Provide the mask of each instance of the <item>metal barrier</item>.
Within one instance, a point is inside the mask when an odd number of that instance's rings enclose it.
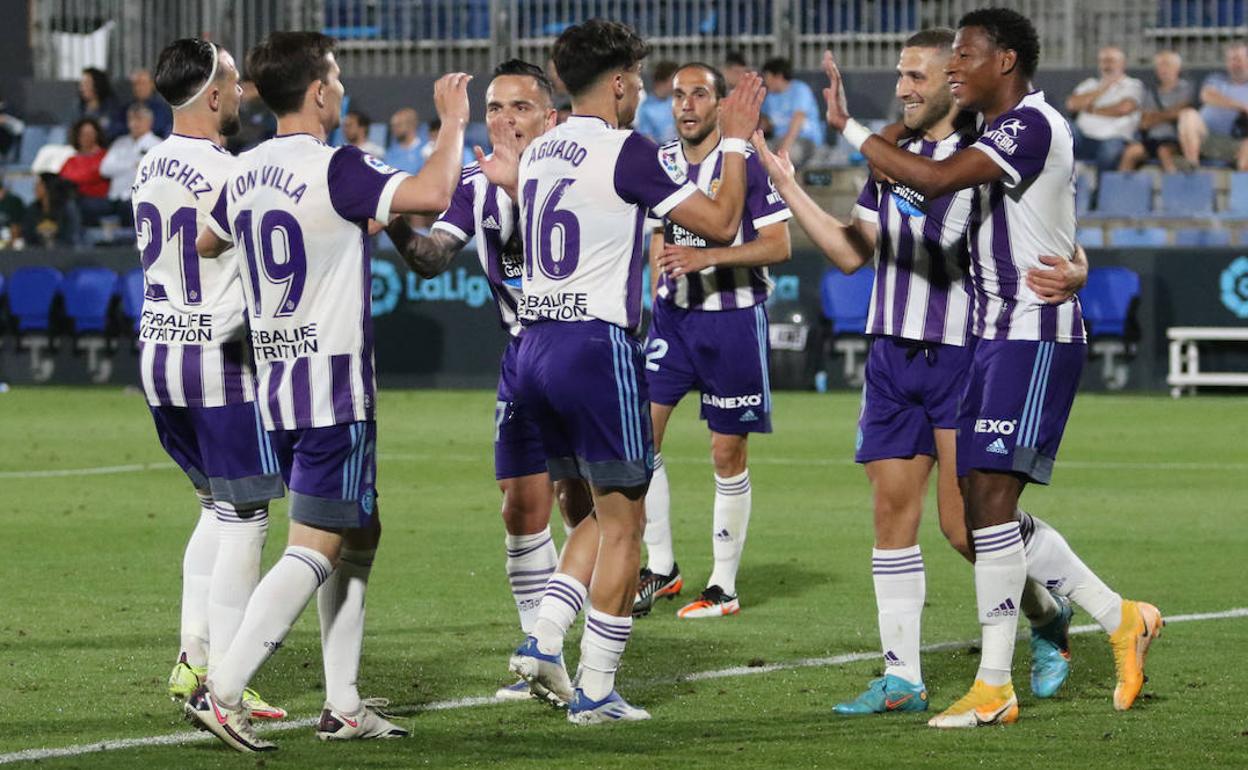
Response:
[[[790,56],[798,69],[816,69],[824,48],[832,48],[847,69],[892,68],[900,43],[915,30],[935,25],[954,26],[963,13],[986,4],[983,0],[41,0],[33,5],[32,33],[38,77],[73,79],[89,63],[119,74],[152,63],[158,50],[171,38],[205,34],[240,54],[274,29],[320,29],[339,39],[344,71],[361,76],[484,70],[510,55],[543,62],[553,39],[567,26],[596,16],[629,22],[652,42],[657,58],[721,60],[728,50],[741,51],[752,64],[774,55]],[[1225,42],[1248,36],[1245,3],[1240,0],[1016,0],[1010,5],[1035,20],[1041,38],[1043,67],[1092,67],[1100,45],[1122,45],[1131,65],[1144,65],[1158,48],[1175,48],[1192,67],[1221,65]]]

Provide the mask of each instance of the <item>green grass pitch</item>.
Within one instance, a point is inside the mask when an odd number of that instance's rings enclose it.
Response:
[[[906,767],[919,766],[1153,767],[1248,766],[1248,617],[1171,624],[1153,648],[1144,696],[1127,714],[1112,711],[1113,661],[1101,633],[1075,636],[1073,674],[1057,698],[1038,702],[1027,692],[1027,643],[1019,643],[1015,675],[1023,712],[1016,726],[950,733],[928,729],[921,714],[847,720],[831,713],[832,703],[854,695],[880,670],[878,659],[697,679],[687,674],[873,651],[878,643],[870,573],[870,494],[862,471],[851,462],[857,406],[856,395],[778,394],[774,434],[751,440],[754,510],[739,586],[744,611],[723,621],[677,621],[670,601],[637,624],[619,680],[626,696],[651,710],[653,722],[579,729],[537,703],[463,705],[431,711],[418,707],[489,695],[507,679],[506,656],[520,638],[503,571],[503,536],[491,466],[492,393],[384,392],[380,404],[380,492],[385,534],[371,582],[361,692],[391,699],[415,732],[407,741],[322,746],[308,727],[274,734],[281,750],[258,761],[211,742],[136,747],[40,761],[46,767],[628,767]],[[162,455],[141,397],[112,390],[26,389],[0,395],[0,498],[3,510],[0,619],[0,763],[19,751],[190,733],[163,690],[176,651],[181,550],[197,513],[190,486]],[[1241,397],[1159,398],[1084,395],[1076,403],[1052,488],[1030,488],[1023,505],[1057,526],[1089,564],[1125,596],[1150,600],[1168,614],[1217,612],[1248,605],[1248,402]],[[707,436],[691,400],[676,412],[665,453],[672,482],[674,539],[691,596],[709,574],[711,481]],[[942,542],[930,500],[922,537],[929,575],[924,643],[963,642],[977,638],[971,569]],[[298,719],[317,714],[323,697],[314,607],[309,609],[254,685]],[[934,709],[945,707],[969,686],[978,658],[970,643],[925,655],[925,675]],[[275,505],[265,564],[280,554],[286,536],[285,504]],[[115,468],[99,475],[34,476],[33,470]],[[579,649],[579,623],[567,645],[573,662]]]

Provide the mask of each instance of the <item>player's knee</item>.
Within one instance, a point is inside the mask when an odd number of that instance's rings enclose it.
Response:
[[[506,531],[510,534],[517,535],[530,534],[540,529],[548,524],[549,510],[543,511],[533,500],[512,494],[505,494],[501,510],[501,514]]]
[[[716,474],[722,478],[737,476],[746,471],[747,463],[747,443],[744,436],[717,435],[713,435],[711,452],[713,466]]]
[[[555,493],[557,504],[566,523],[574,528],[593,512],[593,499],[587,486],[581,480],[563,480],[555,483]]]

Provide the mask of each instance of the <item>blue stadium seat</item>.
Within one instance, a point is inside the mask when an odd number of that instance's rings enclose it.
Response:
[[[53,125],[48,127],[46,142],[48,144],[64,145],[69,143],[68,136],[68,126],[62,125]]]
[[[1076,214],[1081,217],[1088,213],[1091,208],[1092,191],[1095,181],[1091,175],[1082,173],[1077,175],[1076,180]]]
[[[1214,212],[1214,175],[1205,171],[1194,173],[1163,174],[1161,181],[1160,213],[1167,216],[1186,217],[1205,217],[1212,216]]]
[[[1112,247],[1155,247],[1168,245],[1168,233],[1164,227],[1118,227],[1110,229],[1109,236],[1109,242]]]
[[[1100,248],[1105,246],[1104,230],[1100,227],[1081,227],[1077,229],[1076,237],[1077,243],[1087,248]]]
[[[102,334],[107,331],[109,312],[112,300],[117,292],[118,276],[113,270],[101,267],[85,267],[72,270],[65,278],[62,287],[66,315],[71,320],[75,334]]]
[[[872,268],[864,268],[850,275],[846,275],[831,267],[825,272],[821,287],[821,304],[824,317],[831,322],[833,335],[850,334],[864,334],[866,329],[868,310],[875,272]]]
[[[16,324],[15,329],[20,334],[31,332],[48,332],[52,325],[52,314],[54,302],[59,294],[63,279],[62,273],[54,268],[42,266],[20,267],[11,274],[8,284],[9,308]]]
[[[1226,209],[1222,212],[1224,216],[1230,218],[1248,218],[1248,172],[1235,172],[1230,175],[1229,193]]]
[[[36,181],[35,177],[28,175],[19,175],[15,176],[7,176],[4,180],[4,185],[7,190],[28,205],[34,201],[35,197],[35,189]]]
[[[1095,214],[1104,217],[1135,217],[1148,215],[1152,210],[1152,176],[1146,173],[1133,173],[1105,172],[1101,174]]]
[[[375,122],[370,124],[368,134],[368,140],[383,148],[387,147],[387,141],[388,125],[384,122]]]
[[[1231,239],[1229,231],[1221,228],[1182,228],[1175,231],[1175,245],[1191,247],[1217,247],[1230,245]]]
[[[1129,311],[1132,303],[1140,294],[1140,278],[1138,274],[1126,267],[1101,267],[1089,269],[1087,285],[1079,293],[1083,315],[1093,337],[1108,336],[1121,337],[1125,335]]]
[[[118,292],[121,297],[120,307],[122,314],[131,324],[131,328],[137,332],[142,309],[145,289],[145,283],[142,268],[135,268],[121,275],[118,284]]]
[[[32,124],[26,126],[21,138],[20,151],[17,160],[17,164],[28,168],[32,164],[39,149],[47,143],[49,128],[45,126]]]

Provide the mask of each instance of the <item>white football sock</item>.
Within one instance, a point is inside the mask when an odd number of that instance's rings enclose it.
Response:
[[[925,600],[925,571],[919,545],[897,549],[872,549],[873,577],[878,614],[879,630],[885,665],[885,673],[903,678],[915,685],[922,682],[920,659],[921,631],[921,615]]]
[[[706,585],[718,585],[727,595],[735,596],[737,592],[735,582],[743,551],[751,510],[752,494],[748,470],[731,477],[715,476],[716,491],[713,510],[713,543],[714,569]]]
[[[1069,598],[1085,610],[1108,633],[1114,632],[1121,623],[1122,597],[1112,590],[1080,560],[1059,532],[1037,517],[1024,514],[1024,528],[1030,521],[1031,529],[1026,548],[1026,555],[1029,577],[1044,584],[1049,590]]]
[[[212,573],[208,602],[210,640],[209,657],[209,674],[226,653],[242,621],[248,601],[260,578],[261,559],[268,529],[267,508],[254,509],[240,516],[232,505],[218,501],[215,505],[218,537],[218,550]]]
[[[300,546],[288,546],[283,555],[264,577],[253,592],[241,625],[226,655],[218,662],[211,681],[213,694],[227,706],[233,707],[241,702],[242,692],[263,663],[281,646],[291,627],[318,588],[330,575],[332,568],[330,561],[318,551]]]
[[[581,675],[579,687],[594,702],[605,698],[614,688],[615,674],[632,630],[633,620],[632,616],[616,617],[590,608],[587,613],[586,627],[581,647]]]
[[[647,547],[647,567],[656,574],[670,575],[675,564],[670,521],[670,489],[665,465],[661,453],[656,453],[654,457],[654,466],[653,475],[645,499],[646,523],[643,537]]]
[[[574,577],[563,573],[554,573],[548,581],[546,587],[532,632],[540,651],[549,655],[557,654],[561,652],[566,633],[585,604],[589,589]]]
[[[209,496],[199,495],[200,515],[184,551],[182,574],[182,592],[180,637],[181,651],[189,665],[196,667],[208,666],[210,632],[209,627],[209,597],[213,568],[218,548],[218,534],[213,499]]]
[[[365,596],[376,549],[354,550],[343,547],[341,552],[338,567],[317,592],[317,604],[321,630],[322,650],[327,700],[339,713],[353,714],[359,711],[361,703],[357,683],[365,621]]]
[[[1011,681],[1011,668],[1017,629],[1018,608],[1027,574],[1027,566],[1018,521],[972,530],[975,553],[974,575],[978,609],[982,635],[981,662],[976,678],[990,685],[1002,685]]]
[[[506,535],[506,569],[521,628],[526,635],[532,631],[547,581],[558,566],[558,554],[548,525],[542,532],[526,535]]]

